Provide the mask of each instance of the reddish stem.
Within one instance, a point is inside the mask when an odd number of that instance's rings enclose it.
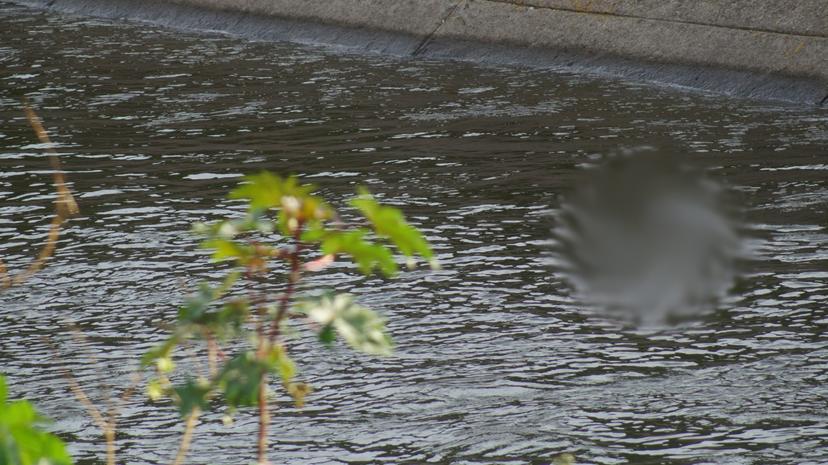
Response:
[[[260,336],[259,356],[264,356],[264,350],[267,345],[274,345],[279,335],[281,322],[286,316],[298,282],[301,278],[301,265],[300,256],[302,248],[301,234],[304,223],[300,221],[294,232],[294,249],[287,255],[290,265],[290,273],[285,291],[281,296],[278,309],[271,326],[269,340],[265,341],[261,323],[264,315],[260,315],[259,338]],[[267,434],[270,417],[268,409],[266,392],[267,384],[267,373],[263,372],[261,377],[259,387],[258,405],[259,409],[258,460],[259,465],[267,465]]]
[[[271,342],[275,343],[275,339],[279,336],[281,322],[285,317],[290,306],[291,301],[296,289],[297,284],[301,278],[301,263],[300,256],[302,248],[302,244],[300,239],[303,226],[303,222],[300,222],[294,233],[294,248],[288,256],[290,267],[290,273],[285,291],[281,296],[277,313],[272,323],[270,334]]]

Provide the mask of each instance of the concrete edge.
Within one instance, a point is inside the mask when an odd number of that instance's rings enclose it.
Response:
[[[828,39],[810,38],[819,41],[794,61],[789,60],[790,43],[799,39],[788,34],[771,34],[762,41],[757,41],[755,32],[735,30],[714,26],[715,30],[678,30],[666,24],[651,24],[643,30],[640,18],[596,19],[594,15],[565,11],[545,10],[488,0],[326,0],[341,7],[365,7],[350,16],[337,16],[337,12],[315,13],[319,21],[311,21],[307,15],[298,18],[292,3],[314,0],[280,0],[269,3],[266,11],[261,8],[263,0],[246,0],[241,8],[236,0],[10,0],[16,4],[73,14],[107,18],[137,20],[179,29],[223,32],[256,40],[283,41],[341,47],[357,52],[370,52],[439,59],[452,59],[492,64],[528,66],[568,72],[586,73],[718,93],[741,98],[784,101],[817,105],[828,103]],[[388,18],[370,14],[366,7],[376,8],[384,2],[396,2],[394,15],[402,15],[401,24],[387,23]],[[754,66],[751,62],[769,51],[775,61],[766,66]],[[740,61],[738,56],[750,41],[757,42],[752,55]],[[695,40],[682,44],[668,44],[671,33]],[[719,50],[722,41],[733,46],[731,56]],[[420,14],[417,21],[405,21],[405,13]]]

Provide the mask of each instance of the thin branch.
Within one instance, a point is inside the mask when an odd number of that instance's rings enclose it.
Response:
[[[116,429],[118,417],[121,409],[129,400],[136,390],[142,379],[140,371],[133,371],[129,385],[125,388],[117,402],[108,413],[112,427]]]
[[[91,399],[71,371],[62,366],[61,371],[63,376],[66,380],[72,393],[85,409],[96,425],[101,430],[105,440],[107,460],[107,465],[116,465],[116,435],[118,419],[121,409],[129,400],[134,393],[141,380],[140,372],[136,371],[132,374],[130,382],[115,402],[110,394],[106,394],[105,401],[108,407],[105,413],[100,410]],[[81,346],[86,346],[86,336],[75,325],[70,325],[71,332],[75,341]],[[61,358],[60,352],[53,342],[44,338],[47,344],[51,346],[57,358]],[[93,364],[97,364],[97,359],[92,352],[85,354]],[[99,381],[104,391],[108,393],[111,391],[111,386]]]
[[[267,435],[270,418],[269,414],[266,394],[267,392],[267,371],[263,371],[259,380],[259,390],[257,402],[258,406],[259,422],[259,426],[257,442],[257,465],[263,465],[267,464]],[[264,358],[269,347],[269,339],[265,337],[265,329],[264,331],[265,317],[267,312],[263,301],[264,297],[260,293],[257,299],[250,299],[256,305],[258,316],[256,325],[256,329],[258,340],[257,357]],[[262,300],[257,303],[256,300]]]
[[[24,99],[24,108],[28,121],[42,144],[46,145],[46,150],[49,155],[50,163],[54,172],[53,174],[54,182],[57,192],[57,197],[55,201],[57,216],[63,219],[67,219],[78,214],[79,210],[77,203],[66,186],[64,175],[57,153],[54,149],[51,141],[43,125],[41,120],[28,103],[28,101]]]
[[[10,278],[6,265],[0,257],[0,289],[9,288],[12,286],[12,282],[11,277]]]
[[[43,248],[36,259],[28,266],[26,270],[20,273],[12,278],[10,286],[19,285],[26,281],[44,267],[45,263],[53,254],[57,244],[61,227],[64,220],[59,216],[56,216],[51,223],[46,245]]]
[[[51,223],[46,243],[39,254],[24,271],[15,276],[9,273],[4,263],[0,259],[0,289],[5,289],[16,285],[20,285],[44,267],[48,259],[54,254],[63,222],[79,213],[78,205],[67,186],[57,153],[52,146],[51,141],[40,119],[29,105],[27,100],[24,100],[24,108],[28,121],[41,143],[46,144],[46,150],[49,155],[50,164],[53,169],[53,178],[56,191],[56,197],[54,202],[56,215]]]
[[[207,351],[208,379],[212,379],[218,374],[218,360],[220,356],[221,350],[215,337],[208,331],[206,331],[205,338],[207,341]]]
[[[199,409],[195,408],[189,415],[185,424],[185,429],[176,455],[172,465],[182,465],[190,448],[195,427],[200,413]]]
[[[70,371],[64,368],[62,371],[69,384],[70,389],[75,396],[85,408],[90,416],[96,424],[102,430],[106,443],[107,465],[116,465],[115,434],[115,426],[108,420],[103,415],[90,399]]]
[[[260,327],[259,355],[264,356],[264,348],[275,345],[281,329],[281,323],[287,315],[296,287],[302,276],[301,255],[302,248],[301,235],[304,224],[301,220],[294,231],[294,248],[290,251],[288,258],[290,265],[290,271],[286,288],[280,299],[277,312],[271,324],[268,340],[265,340]],[[267,372],[263,372],[259,384],[259,394],[258,398],[259,416],[258,455],[258,465],[267,465],[267,445],[268,441],[267,432],[270,419],[267,400]]]
[[[294,249],[289,256],[290,266],[290,272],[286,289],[280,300],[277,313],[271,325],[270,338],[272,343],[278,337],[282,320],[285,318],[298,283],[301,279],[302,275],[302,269],[300,260],[302,247],[301,236],[303,225],[301,221],[294,232]]]
[[[267,374],[266,372],[261,375],[258,400],[259,412],[258,456],[257,465],[268,465],[267,454],[267,442],[268,444],[267,434],[270,418],[267,401]]]
[[[94,422],[102,432],[106,443],[107,465],[115,465],[115,426],[111,418],[107,419],[97,406],[93,403],[73,374],[67,368],[63,367],[60,370],[67,382],[72,393],[85,409]],[[60,357],[60,352],[51,340],[44,337],[44,341],[51,346],[52,350],[59,359]]]
[[[78,400],[84,407],[97,426],[103,430],[109,430],[109,423],[104,417],[101,411],[97,408],[77,381],[73,374],[67,369],[63,368],[61,370],[64,377],[67,381],[72,392]]]

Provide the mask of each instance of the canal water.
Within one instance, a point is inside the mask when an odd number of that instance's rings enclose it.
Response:
[[[340,206],[360,183],[404,210],[432,241],[444,268],[436,273],[418,269],[393,281],[360,277],[344,262],[313,277],[312,284],[348,291],[385,315],[398,346],[394,357],[378,359],[355,355],[340,347],[328,352],[302,340],[294,348],[304,378],[316,388],[302,411],[280,397],[273,419],[271,461],[280,464],[548,464],[557,453],[572,452],[581,464],[828,464],[828,253],[828,110],[738,100],[539,69],[499,68],[378,56],[354,56],[345,50],[245,41],[216,34],[204,35],[46,13],[0,3],[0,255],[12,267],[21,267],[42,242],[50,220],[52,192],[48,162],[24,118],[19,102],[25,94],[39,110],[54,138],[83,215],[67,224],[54,262],[26,285],[0,294],[0,369],[9,376],[14,396],[26,396],[54,421],[51,427],[69,441],[79,464],[101,463],[104,448],[98,431],[70,393],[59,370],[68,364],[96,396],[99,382],[125,386],[140,354],[162,339],[184,295],[201,280],[218,274],[188,231],[192,223],[238,214],[240,206],[224,199],[243,174],[263,170],[300,174]],[[556,211],[599,156],[644,145],[693,161],[740,200],[752,258],[726,298],[711,313],[690,327],[652,332],[625,329],[594,316],[545,258]],[[136,465],[170,462],[182,428],[173,406],[154,408],[139,394],[125,406],[119,432],[120,462]],[[195,436],[191,463],[246,464],[253,460],[256,418],[242,410],[231,428],[222,424],[220,412],[204,416]],[[74,323],[88,337],[78,341],[66,327]]]

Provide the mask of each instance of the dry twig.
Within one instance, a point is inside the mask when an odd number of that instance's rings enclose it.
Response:
[[[45,266],[46,261],[54,254],[62,225],[68,219],[79,214],[79,209],[77,204],[66,184],[65,179],[57,153],[52,146],[51,141],[40,119],[28,103],[28,101],[24,99],[24,109],[29,123],[41,143],[45,145],[50,161],[50,165],[54,171],[53,178],[56,191],[56,197],[54,202],[56,215],[51,223],[46,243],[36,258],[21,272],[16,275],[11,275],[4,262],[0,258],[0,289],[5,289],[23,283]]]

